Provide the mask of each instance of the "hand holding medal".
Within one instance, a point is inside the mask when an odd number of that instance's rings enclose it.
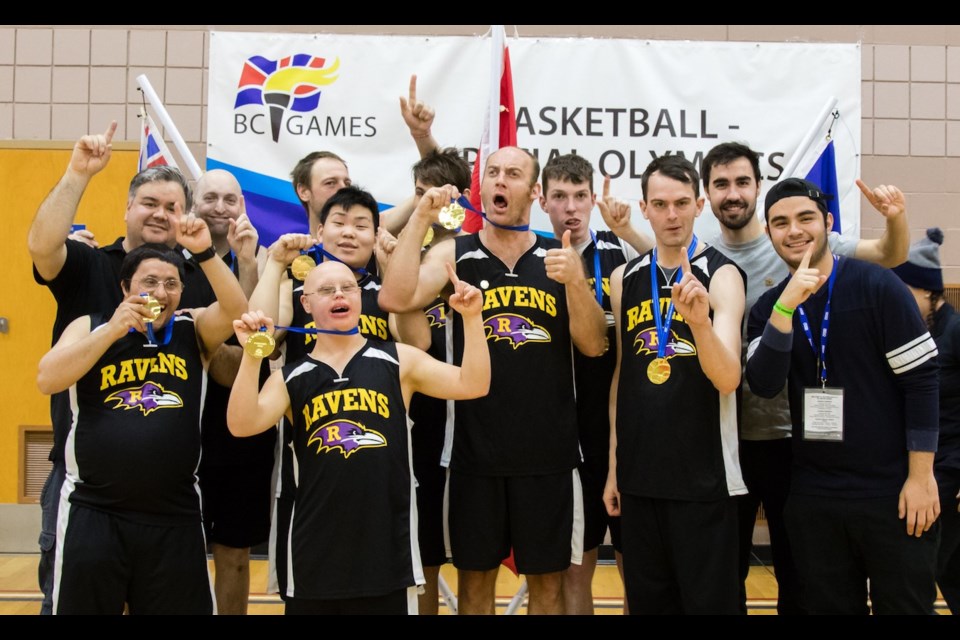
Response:
[[[159,302],[147,294],[140,295],[134,294],[127,297],[117,308],[110,321],[124,334],[137,331],[144,332],[148,323],[152,323],[159,316],[161,311]],[[155,303],[155,310],[151,310],[150,304]]]
[[[459,190],[451,185],[445,185],[441,187],[433,187],[427,190],[421,198],[414,212],[414,216],[429,219],[431,224],[437,224],[449,230],[459,230],[465,218],[465,208],[456,201],[460,196]]]
[[[264,312],[259,311],[244,313],[241,318],[233,322],[235,333],[246,354],[256,359],[267,357],[274,351],[276,344],[273,336],[275,328],[273,320],[265,316]]]
[[[318,243],[315,238],[307,234],[288,233],[281,236],[269,247],[269,258],[285,266],[290,266],[292,275],[299,280],[305,280],[306,276],[316,265],[316,260],[311,256],[303,252],[313,247]]]

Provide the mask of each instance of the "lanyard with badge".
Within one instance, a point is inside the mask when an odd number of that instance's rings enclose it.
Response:
[[[832,296],[839,265],[839,258],[834,255],[834,264],[828,283],[828,291],[821,328],[819,352],[814,341],[807,314],[802,305],[797,306],[797,310],[803,330],[817,360],[817,371],[820,383],[820,387],[808,387],[804,389],[803,438],[809,440],[843,442],[843,388],[827,387],[827,374],[826,355]]]

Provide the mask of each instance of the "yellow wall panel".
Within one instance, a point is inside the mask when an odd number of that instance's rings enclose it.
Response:
[[[4,249],[7,265],[0,280],[0,316],[9,319],[9,333],[0,334],[0,448],[0,503],[16,503],[19,464],[17,440],[19,425],[44,425],[50,423],[48,397],[41,395],[36,386],[37,362],[49,348],[56,303],[47,288],[34,283],[26,241],[27,233],[37,207],[62,175],[70,156],[70,150],[0,149],[0,201],[7,207],[2,216],[8,246]],[[128,183],[136,172],[137,151],[115,151],[108,166],[93,179],[84,196],[75,221],[86,224],[101,244],[109,244],[124,233],[124,215]]]

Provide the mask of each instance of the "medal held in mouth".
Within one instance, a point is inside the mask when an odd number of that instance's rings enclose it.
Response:
[[[668,306],[665,320],[660,311],[660,299],[658,281],[658,274],[657,251],[654,247],[651,258],[651,298],[657,334],[657,357],[650,362],[647,369],[647,376],[651,383],[658,385],[663,384],[669,380],[671,373],[671,365],[666,357],[666,346],[670,337],[670,329],[674,313],[674,304],[672,300]],[[696,235],[694,235],[687,252],[688,261],[693,258],[698,241]],[[678,268],[675,275],[678,282],[683,276],[682,268]],[[670,285],[669,281],[665,284]]]
[[[162,306],[158,300],[148,294],[144,296],[147,310],[150,315],[150,323],[155,322],[160,316],[162,312]]]
[[[174,322],[172,317],[165,327],[164,340],[157,345],[153,324],[159,318],[162,313],[162,306],[160,302],[149,294],[144,293],[139,295],[144,298],[147,311],[150,315],[150,319],[146,323],[146,331],[147,341],[144,346],[154,348],[167,345],[172,335],[172,331]]]

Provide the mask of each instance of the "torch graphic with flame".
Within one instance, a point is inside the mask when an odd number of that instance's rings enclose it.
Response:
[[[260,56],[251,57],[245,62],[239,83],[235,105],[235,109],[248,104],[266,105],[269,109],[272,135],[274,142],[278,142],[284,111],[289,110],[302,113],[315,110],[320,101],[321,87],[329,85],[336,81],[340,58],[334,59],[328,67],[325,58],[302,54],[297,54],[274,61]]]

